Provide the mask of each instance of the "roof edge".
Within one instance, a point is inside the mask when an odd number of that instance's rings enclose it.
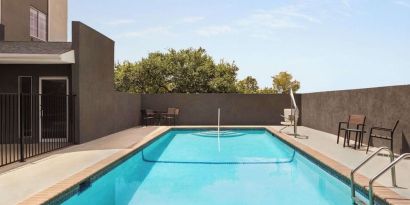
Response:
[[[7,53],[0,53],[0,64],[74,64],[75,62],[75,53],[74,49],[69,51],[61,54],[29,54]]]

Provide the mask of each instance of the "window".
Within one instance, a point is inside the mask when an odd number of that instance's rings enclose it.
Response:
[[[30,35],[33,37],[37,37],[38,29],[38,14],[37,10],[35,10],[31,8],[30,11]]]
[[[47,15],[41,12],[34,8],[30,8],[30,35],[31,37],[44,41],[48,40],[47,39]]]

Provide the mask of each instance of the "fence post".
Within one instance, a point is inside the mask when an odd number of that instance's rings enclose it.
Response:
[[[75,144],[79,144],[79,142],[77,142],[77,138],[76,123],[76,95],[72,95],[71,98],[71,118],[72,129],[71,136],[71,143]]]
[[[19,131],[18,129],[18,134],[20,138],[20,162],[24,162],[25,161],[24,154],[24,141],[23,137],[24,135],[22,131],[22,127],[21,125],[24,120],[23,118],[22,120],[21,104],[22,98],[23,96],[21,92],[18,96],[18,125]]]

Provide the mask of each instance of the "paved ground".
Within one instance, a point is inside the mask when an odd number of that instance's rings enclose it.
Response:
[[[121,150],[126,149],[142,140],[146,136],[157,129],[159,127],[150,127],[146,128],[134,128],[110,135],[106,137],[83,144],[70,147],[49,154],[44,158],[38,158],[32,159],[24,164],[18,163],[2,168],[0,176],[0,197],[2,205],[15,204],[25,199],[38,192],[47,188],[64,179],[69,177],[78,172],[108,157]]]
[[[298,141],[337,161],[346,166],[352,169],[361,163],[367,156],[371,155],[376,148],[372,148],[366,156],[366,147],[361,147],[360,151],[352,148],[343,148],[343,137],[339,143],[340,144],[336,144],[336,135],[331,134],[305,127],[298,127],[298,133],[309,137],[307,139],[299,138]],[[396,171],[398,188],[392,188],[395,192],[410,199],[410,160],[405,160],[398,164]],[[360,173],[370,178],[377,174],[381,170],[390,162],[388,156],[377,156],[366,165],[359,170]],[[376,181],[387,187],[391,187],[391,178],[390,171]],[[288,128],[283,131],[285,133],[293,133],[293,128]],[[281,126],[273,126],[277,129],[281,128]],[[352,140],[351,144],[353,144]]]
[[[111,156],[121,150],[129,149],[132,145],[141,141],[150,133],[158,131],[159,127],[150,127],[146,128],[133,128],[87,143],[70,147],[38,158],[34,158],[24,164],[18,163],[0,169],[0,196],[3,205],[14,204],[28,198],[34,194],[49,187],[98,162]],[[309,139],[298,139],[298,141],[347,166],[352,168],[359,164],[366,156],[364,149],[360,150],[354,150],[350,148],[343,148],[341,144],[337,145],[335,135],[322,132],[305,127],[299,127],[299,133],[309,136]],[[397,177],[398,185],[402,187],[394,189],[397,193],[410,198],[410,177],[409,173],[410,167],[410,160],[406,160],[398,166],[397,173]],[[359,172],[367,177],[371,177],[384,166],[388,164],[388,157],[378,156]],[[377,181],[386,186],[391,186],[391,179],[388,173]],[[291,128],[283,132],[291,132]],[[274,126],[276,129],[281,127]]]

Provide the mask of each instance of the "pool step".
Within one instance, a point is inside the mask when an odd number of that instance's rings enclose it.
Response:
[[[354,200],[354,204],[359,205],[366,205],[368,204],[357,197],[353,197],[355,198],[352,200]]]

